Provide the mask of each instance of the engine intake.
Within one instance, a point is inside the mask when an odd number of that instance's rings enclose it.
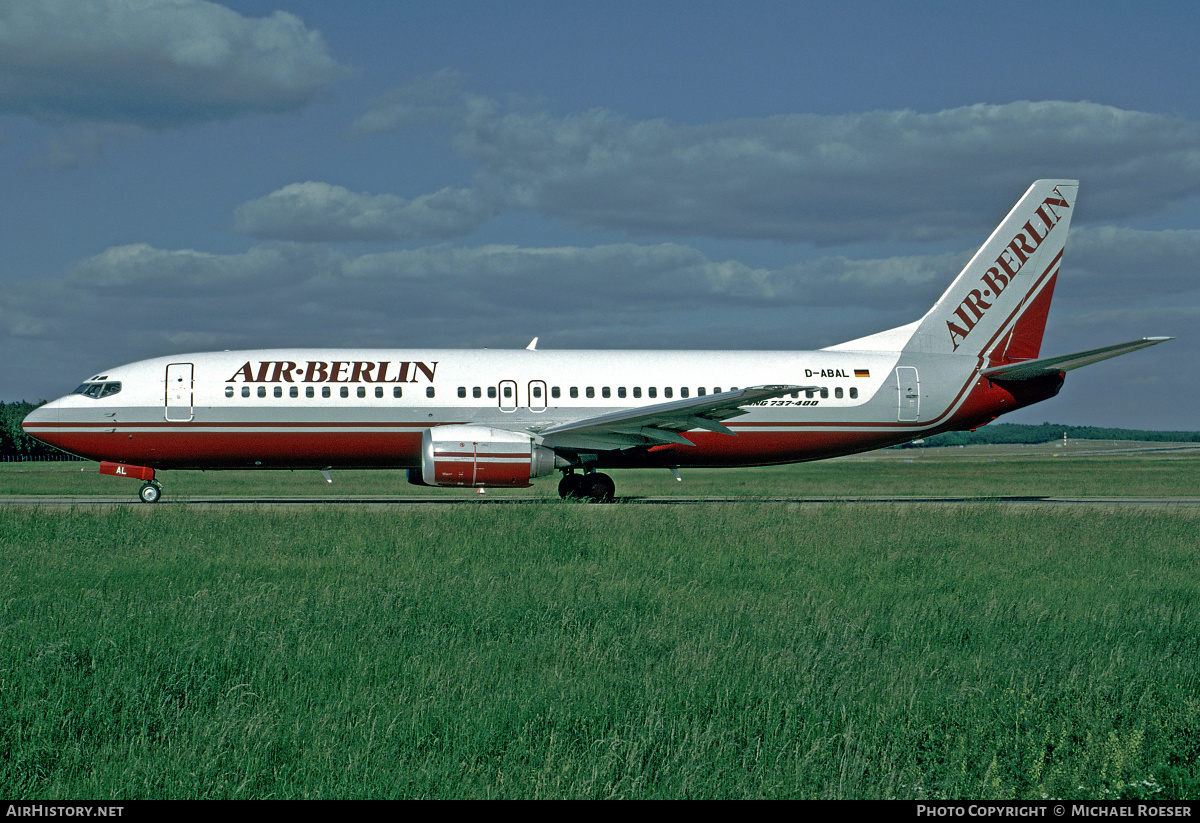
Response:
[[[421,480],[431,486],[486,487],[528,487],[531,479],[553,473],[557,462],[565,463],[550,449],[535,443],[532,437],[526,434],[471,425],[446,425],[424,430],[422,436]]]

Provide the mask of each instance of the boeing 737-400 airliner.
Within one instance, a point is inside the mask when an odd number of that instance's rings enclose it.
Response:
[[[141,479],[141,500],[156,502],[163,491],[155,472],[166,469],[273,469],[404,468],[416,485],[479,487],[527,487],[532,479],[562,471],[559,494],[604,502],[613,499],[614,483],[600,468],[752,466],[816,460],[889,446],[944,431],[974,429],[1005,413],[1055,396],[1068,370],[1168,340],[1152,337],[1068,355],[1039,358],[1041,342],[1078,188],[1077,180],[1041,180],[1034,183],[925,316],[907,325],[815,351],[539,351],[535,344],[514,351],[299,349],[184,354],[141,361],[96,373],[70,394],[34,410],[22,423],[26,432],[67,452],[99,461],[102,473]]]

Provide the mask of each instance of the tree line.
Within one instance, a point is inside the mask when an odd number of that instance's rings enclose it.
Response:
[[[71,459],[71,456],[53,447],[47,445],[25,434],[21,427],[21,422],[27,414],[46,401],[31,403],[24,401],[10,403],[0,402],[0,459],[5,461],[51,459]]]
[[[900,448],[918,448],[923,447],[1010,444],[1040,444],[1062,439],[1065,435],[1068,440],[1105,440],[1159,442],[1200,442],[1200,432],[1172,431],[1149,431],[1087,426],[1072,426],[1047,422],[1039,425],[993,423],[983,426],[974,431],[948,432],[924,438],[921,442],[905,444]]]

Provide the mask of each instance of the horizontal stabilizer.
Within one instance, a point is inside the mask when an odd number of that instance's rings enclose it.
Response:
[[[1169,337],[1162,336],[1143,338],[1139,340],[1127,342],[1076,353],[997,366],[981,370],[981,375],[994,380],[1026,380],[1071,370],[1173,339]]]

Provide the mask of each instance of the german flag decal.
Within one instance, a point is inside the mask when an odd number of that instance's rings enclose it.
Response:
[[[868,369],[855,369],[854,374],[856,378],[869,378],[870,374]]]

